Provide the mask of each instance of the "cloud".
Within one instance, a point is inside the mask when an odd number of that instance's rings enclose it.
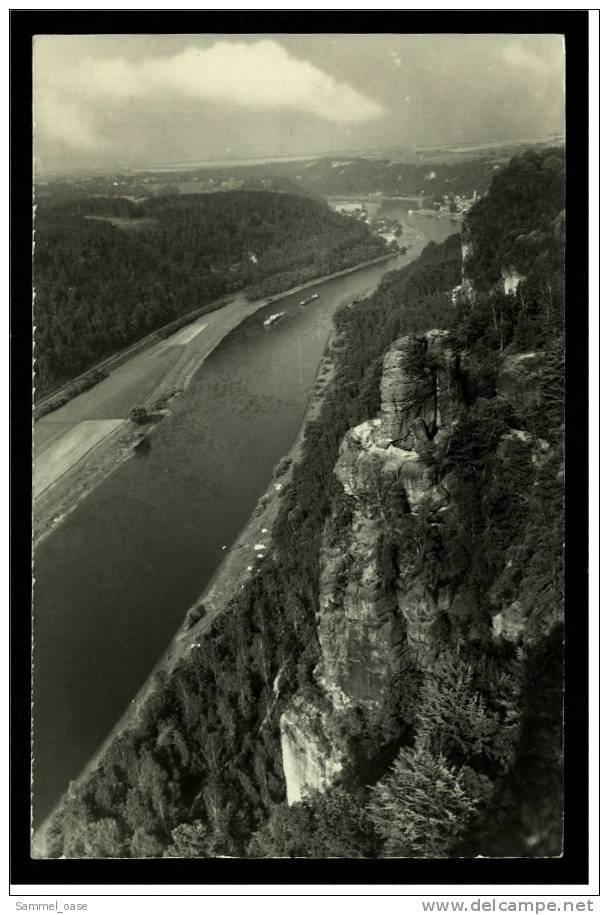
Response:
[[[263,39],[251,43],[236,41],[219,40],[206,49],[190,47],[177,54],[133,60],[123,57],[82,59],[78,62],[40,60],[36,106],[38,128],[43,135],[83,150],[103,147],[104,141],[96,129],[95,116],[97,107],[123,104],[131,100],[195,100],[263,112],[293,111],[340,124],[363,122],[381,117],[385,112],[380,104],[307,61],[294,58],[278,41]]]
[[[503,49],[502,54],[504,61],[513,67],[528,70],[539,75],[545,75],[551,70],[551,62],[529,48],[519,42],[513,42]]]
[[[64,98],[52,89],[42,89],[34,96],[34,126],[35,136],[41,135],[52,141],[57,141],[82,152],[104,152],[110,149],[112,144],[100,134],[95,125],[95,119],[83,106]]]

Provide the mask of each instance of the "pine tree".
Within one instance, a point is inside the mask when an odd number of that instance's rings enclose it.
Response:
[[[478,776],[470,768],[451,766],[442,754],[436,755],[426,749],[421,747],[401,750],[389,773],[373,788],[368,810],[377,831],[383,840],[383,854],[389,857],[447,857],[456,841],[461,837],[490,791],[490,781],[483,776]]]

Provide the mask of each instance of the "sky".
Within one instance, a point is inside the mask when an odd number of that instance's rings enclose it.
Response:
[[[562,36],[555,35],[230,35],[189,35],[37,36],[34,40],[34,148],[37,173],[144,166],[168,162],[278,156],[307,156],[368,148],[465,143],[535,138],[564,132],[564,61]]]

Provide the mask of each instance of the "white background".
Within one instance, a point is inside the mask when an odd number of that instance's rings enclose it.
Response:
[[[2,759],[6,804],[5,828],[2,843],[6,880],[0,895],[6,898],[0,912],[19,912],[18,905],[57,901],[60,912],[70,905],[87,903],[87,912],[121,914],[199,913],[228,907],[266,915],[285,914],[287,906],[291,915],[309,915],[312,906],[319,914],[348,908],[350,913],[370,910],[369,896],[384,897],[381,903],[383,915],[423,912],[421,899],[461,899],[470,907],[477,897],[495,897],[498,912],[500,901],[527,899],[540,904],[554,899],[559,907],[567,899],[578,901],[592,900],[587,911],[604,912],[599,893],[599,839],[596,813],[599,809],[598,730],[599,671],[597,665],[599,638],[599,523],[601,499],[606,493],[599,491],[599,429],[607,430],[609,423],[599,418],[599,381],[605,391],[606,374],[600,378],[599,343],[604,343],[605,326],[600,326],[598,241],[599,237],[599,122],[599,11],[590,11],[590,414],[590,827],[590,882],[588,886],[465,886],[273,887],[90,886],[9,887],[8,862],[8,739]],[[9,353],[8,306],[1,310],[4,331],[2,335],[4,384],[0,385],[0,402],[5,409],[1,415],[8,416],[8,380]],[[3,14],[6,86],[3,100],[7,110],[3,124],[8,126],[8,10]],[[8,548],[2,551],[2,570],[8,607]],[[510,12],[525,7],[508,8],[502,5],[473,3],[466,9],[499,9]],[[331,10],[371,9],[357,3],[334,5]],[[126,9],[164,9],[168,7],[131,3]],[[2,455],[7,467],[4,477],[8,484],[8,430]],[[3,516],[8,519],[8,486],[3,491]],[[537,2],[534,8],[558,11],[557,5]],[[8,238],[4,247],[7,283],[3,288],[8,289]],[[403,5],[385,3],[383,10],[405,10]],[[4,668],[8,687],[8,648],[4,648]],[[81,4],[64,3],[62,9],[87,9]],[[6,717],[5,732],[8,736],[8,701],[1,708]],[[8,177],[8,144],[4,144],[5,173]],[[8,214],[8,189],[5,185],[4,213]],[[259,9],[246,1],[236,9]],[[47,4],[36,4],[35,9],[55,9]],[[588,9],[572,2],[566,9]],[[296,9],[324,9],[300,4]],[[602,212],[606,214],[608,202],[604,194]],[[264,9],[283,9],[271,2]],[[440,9],[459,9],[446,2]],[[18,4],[11,9],[29,9],[26,4]],[[576,473],[578,468],[570,466],[567,472]],[[605,308],[609,307],[609,298],[604,296]],[[203,9],[180,5],[181,9]],[[340,902],[340,897],[357,897]],[[416,10],[437,8],[416,6]],[[235,9],[227,6],[212,9]]]

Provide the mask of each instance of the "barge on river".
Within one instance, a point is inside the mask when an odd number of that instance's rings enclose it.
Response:
[[[319,294],[315,293],[310,297],[299,302],[300,306],[303,306],[308,304],[318,299],[319,299]]]
[[[264,327],[267,328],[269,327],[282,317],[286,312],[279,312],[281,313],[271,314],[263,323]]]

